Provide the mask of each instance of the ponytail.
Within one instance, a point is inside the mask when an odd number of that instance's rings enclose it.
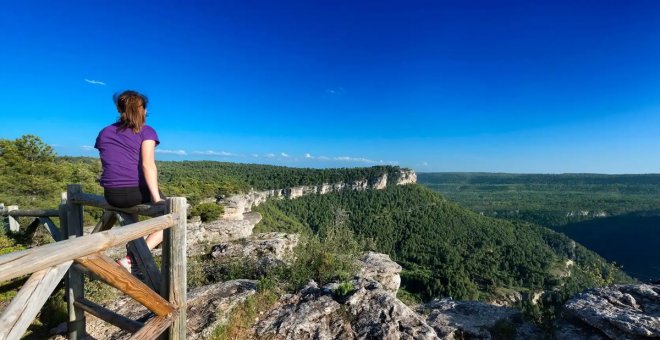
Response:
[[[146,109],[148,101],[147,97],[135,91],[128,90],[119,94],[115,94],[113,97],[117,110],[120,114],[119,123],[121,129],[131,129],[134,133],[138,133],[145,124]]]

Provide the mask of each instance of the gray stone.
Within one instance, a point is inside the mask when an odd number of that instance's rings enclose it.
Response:
[[[246,213],[242,220],[230,219],[222,219],[207,223],[203,223],[196,225],[190,225],[187,229],[187,238],[189,255],[196,254],[200,254],[206,252],[211,245],[249,237],[251,235],[255,225],[260,222],[262,218],[259,213]]]
[[[255,336],[271,339],[437,339],[434,330],[424,323],[423,319],[389,292],[384,290],[377,281],[358,279],[353,281],[354,289],[347,298],[336,296],[328,289],[321,289],[313,282],[297,293],[286,295],[254,326]]]
[[[211,254],[214,259],[219,262],[230,262],[237,259],[254,261],[261,272],[266,272],[270,267],[288,263],[292,258],[293,248],[298,244],[299,238],[299,234],[290,234],[275,232],[265,233],[255,234],[247,238],[231,242],[226,242],[213,246]]]
[[[400,275],[402,268],[399,264],[391,260],[388,255],[374,252],[367,252],[358,260],[360,268],[357,276],[374,280],[380,283],[385,290],[393,294],[396,294],[400,286],[401,280]]]
[[[591,333],[591,329],[597,329],[609,338],[616,339],[629,339],[645,337],[660,337],[660,285],[636,284],[638,285],[616,285],[588,290],[575,296],[564,305],[564,309],[571,324],[582,328],[587,333]],[[561,334],[564,330],[557,328],[556,334]],[[558,338],[568,339],[569,338],[557,335]]]
[[[524,322],[521,313],[513,308],[493,305],[476,301],[459,301],[447,299],[433,301],[422,305],[417,308],[417,312],[426,316],[426,321],[437,333],[442,339],[462,339],[466,338],[475,339],[508,338],[516,338],[523,339],[541,337],[541,331],[531,324]]]

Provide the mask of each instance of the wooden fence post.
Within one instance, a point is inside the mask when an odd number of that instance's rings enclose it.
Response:
[[[19,232],[20,228],[20,226],[17,220],[13,217],[8,215],[7,217],[9,230],[14,233]],[[6,211],[9,212],[14,210],[18,210],[18,206],[14,205],[13,205],[6,207]]]
[[[160,292],[162,296],[177,307],[178,311],[173,317],[172,323],[168,333],[169,339],[174,340],[179,340],[186,339],[187,273],[187,259],[186,255],[187,247],[186,243],[187,203],[186,198],[180,197],[172,197],[167,199],[167,205],[166,209],[167,213],[179,215],[177,221],[171,228],[164,230],[164,236],[162,262],[163,287]]]
[[[85,335],[86,326],[85,325],[84,310],[75,304],[76,300],[82,300],[84,297],[84,276],[79,272],[71,268],[67,271],[66,280],[66,297],[68,308],[68,338],[73,340],[82,339]],[[61,225],[67,239],[83,236],[83,205],[76,204],[66,198],[82,192],[82,187],[78,184],[70,184],[67,188],[66,197],[62,196],[62,202],[60,205],[60,211]]]

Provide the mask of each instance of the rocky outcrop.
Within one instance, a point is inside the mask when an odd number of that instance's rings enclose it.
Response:
[[[353,280],[354,289],[345,296],[338,296],[329,288],[320,288],[313,282],[298,293],[283,296],[273,309],[257,322],[253,329],[257,337],[272,339],[437,339],[435,331],[425,323],[421,317],[386,290],[376,281],[364,279]]]
[[[457,301],[448,299],[434,301],[424,304],[417,308],[418,312],[427,316],[425,321],[435,330],[441,339],[489,339],[493,338],[520,339],[528,339],[537,338],[542,335],[539,329],[528,323],[524,322],[520,311],[509,307],[496,306],[476,301]]]
[[[188,255],[200,254],[208,251],[209,247],[215,244],[241,239],[247,238],[251,235],[255,225],[262,220],[261,214],[256,213],[246,213],[241,220],[233,219],[220,219],[212,222],[204,223],[199,223],[189,224],[187,229]]]
[[[243,301],[256,292],[256,282],[249,280],[234,280],[200,287],[192,290],[188,294],[187,323],[188,335],[188,339],[210,339],[213,332],[219,325],[226,323],[228,317],[236,306]]]
[[[209,339],[214,329],[225,321],[235,307],[256,291],[256,282],[249,280],[234,280],[225,282],[199,287],[188,292],[187,319],[187,333],[188,339]],[[129,339],[131,334],[109,324],[88,314],[86,330],[93,339]],[[127,296],[122,296],[105,307],[131,319],[145,321],[152,315],[147,309]]]
[[[660,285],[637,284],[639,285],[616,285],[588,290],[575,296],[564,305],[564,309],[567,315],[566,319],[557,324],[555,335],[558,339],[569,339],[576,334],[581,334],[595,338],[630,339],[652,337],[660,337]]]
[[[386,188],[388,183],[388,175],[384,174],[377,177],[345,183],[344,182],[331,184],[327,183],[316,185],[298,186],[290,188],[249,192],[230,196],[219,200],[218,203],[224,205],[224,210],[223,219],[233,219],[238,220],[242,219],[245,213],[250,212],[252,208],[264,203],[268,198],[284,198],[293,199],[310,194],[325,194],[340,191],[345,189],[358,190],[358,191],[372,189],[378,190]],[[416,183],[417,177],[415,172],[411,170],[402,169],[394,175],[396,185],[404,185]]]
[[[271,267],[287,263],[291,258],[292,253],[299,240],[299,234],[289,234],[276,232],[256,234],[248,238],[234,241],[221,243],[212,247],[211,255],[217,262],[229,262],[238,259],[254,261],[259,271],[264,273]]]
[[[401,280],[400,275],[402,268],[399,264],[391,260],[389,255],[372,252],[367,252],[358,260],[360,269],[359,270],[357,276],[376,281],[380,283],[385,291],[387,291],[395,295],[400,287]]]
[[[401,169],[397,174],[396,185],[402,185],[413,184],[417,182],[417,176],[415,172],[415,171],[407,169]]]

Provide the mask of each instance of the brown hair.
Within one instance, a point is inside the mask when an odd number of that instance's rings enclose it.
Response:
[[[118,111],[120,113],[119,122],[121,129],[131,129],[134,133],[138,133],[145,124],[146,109],[148,101],[147,97],[135,91],[127,90],[112,96]]]

